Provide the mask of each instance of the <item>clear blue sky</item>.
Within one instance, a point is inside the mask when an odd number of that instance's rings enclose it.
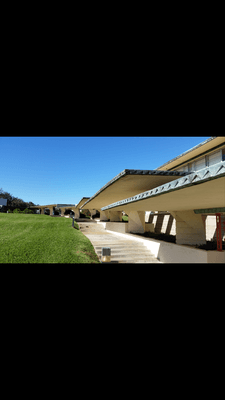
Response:
[[[125,169],[155,169],[171,159],[186,151],[210,137],[110,137],[88,137],[0,137],[0,188],[25,201],[40,205],[57,204],[76,204],[84,197],[91,197],[103,186],[118,174]]]

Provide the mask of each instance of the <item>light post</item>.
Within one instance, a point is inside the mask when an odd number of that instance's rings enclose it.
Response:
[[[102,263],[110,263],[111,261],[111,248],[107,247],[102,247],[102,251],[101,260]]]

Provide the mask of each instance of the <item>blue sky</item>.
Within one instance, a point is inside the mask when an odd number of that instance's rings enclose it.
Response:
[[[136,137],[63,137],[0,137],[0,163],[1,167],[0,180],[0,188],[25,201],[31,201],[35,204],[43,205],[54,204],[76,204],[84,197],[91,197],[103,186],[118,174],[125,169],[155,169],[171,159],[211,137]]]

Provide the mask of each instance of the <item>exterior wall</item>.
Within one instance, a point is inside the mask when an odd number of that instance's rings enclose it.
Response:
[[[164,233],[174,235],[176,235],[176,221],[173,216],[169,213],[165,212],[166,213],[161,212],[161,213],[156,212],[156,213],[150,215],[149,218],[149,222],[153,224],[154,228],[154,232],[159,233]]]
[[[109,217],[110,213],[109,215],[109,211],[104,211],[100,210],[100,220],[103,221],[108,221]]]
[[[174,217],[169,213],[155,213],[148,216],[148,221],[152,223],[154,228],[153,232],[170,234],[172,235],[176,235],[176,221]],[[215,216],[208,215],[205,222],[206,240],[208,241],[212,240],[216,240],[216,216],[214,215]],[[225,240],[225,231],[223,222],[225,222],[225,215],[221,215],[222,229],[222,239]]]
[[[216,238],[216,216],[207,216],[206,221],[206,240],[213,240],[211,239]]]
[[[202,244],[206,244],[205,223],[205,217],[200,214],[195,214],[194,211],[188,210],[181,211],[177,211],[171,212],[176,220],[176,244],[184,245],[189,244],[189,245]]]
[[[170,169],[170,168],[167,170],[186,171],[197,171],[209,165],[210,166],[220,162],[223,160],[223,156],[225,149],[225,147],[222,143],[220,149],[213,149],[205,154],[197,156],[192,159],[193,157],[192,153],[190,151],[190,156],[189,160],[184,161],[186,162],[181,163],[181,160],[177,159],[177,163],[178,167],[174,166]],[[162,166],[159,168],[163,170]]]
[[[110,222],[106,222],[106,224],[105,229],[111,231],[122,233],[127,233],[128,231],[128,223],[124,223]]]
[[[151,223],[146,223],[145,221],[145,232],[154,232],[154,225]]]
[[[118,211],[109,211],[109,217],[111,222],[123,221],[122,220],[122,212]]]
[[[206,219],[206,240],[216,240],[217,236],[216,235],[216,216],[212,216],[208,215]],[[223,215],[221,215],[222,235],[222,240],[225,240],[225,225],[222,223],[225,222],[225,216]]]
[[[145,232],[145,212],[143,211],[129,211],[128,214],[128,232],[143,233]]]
[[[122,233],[128,233],[129,231],[128,223],[124,222],[125,223],[110,222],[106,222],[104,228],[107,230]],[[153,224],[145,223],[145,232],[150,231],[148,232],[152,232],[154,231],[154,227]]]
[[[214,251],[208,251],[207,254],[207,262],[210,263],[224,263],[225,265],[225,251],[220,252],[216,250]]]

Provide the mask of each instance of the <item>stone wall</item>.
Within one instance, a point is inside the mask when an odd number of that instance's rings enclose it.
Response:
[[[154,231],[157,233],[164,233],[172,235],[176,235],[176,222],[174,218],[170,213],[166,212],[156,212],[152,214],[150,214],[149,219],[149,223],[152,223],[154,226]]]
[[[151,213],[148,219],[148,222],[152,223],[154,227],[154,231],[157,233],[164,233],[174,235],[176,235],[176,221],[170,213],[164,212],[156,212],[152,214]],[[205,226],[206,230],[206,240],[210,241],[212,239],[216,240],[216,216],[213,216],[210,215],[206,216]],[[225,222],[225,216],[223,215],[221,216],[222,228],[222,239],[225,240],[225,231],[223,222]]]

